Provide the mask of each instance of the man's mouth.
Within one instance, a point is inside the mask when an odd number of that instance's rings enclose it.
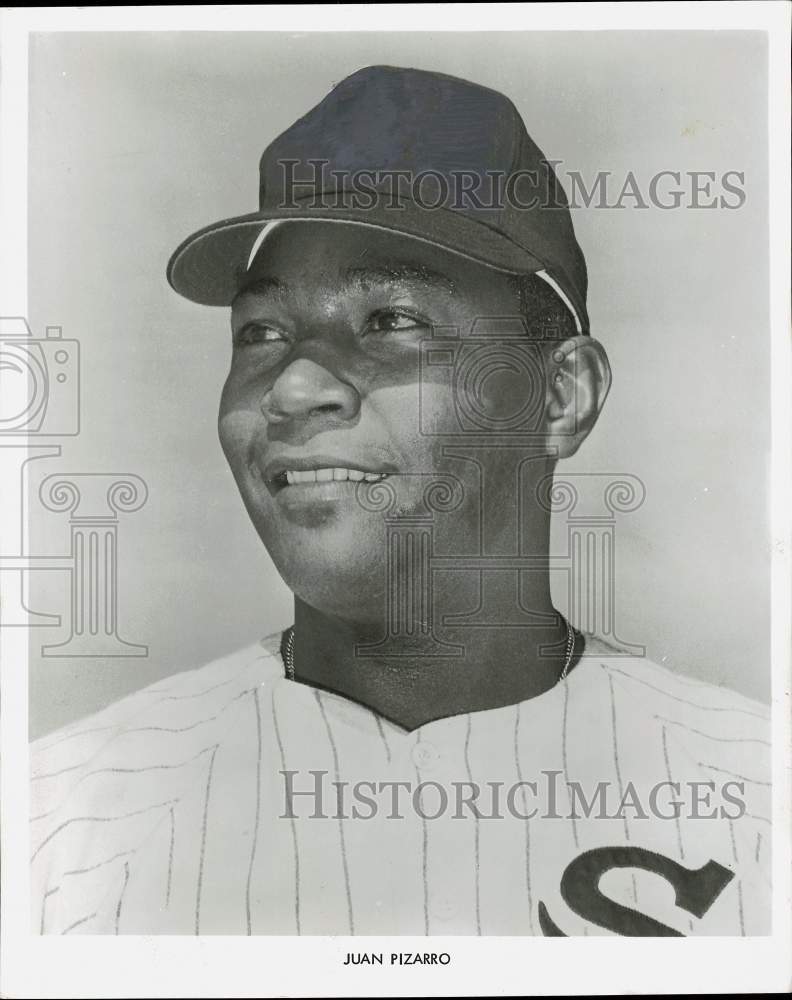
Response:
[[[311,470],[287,470],[279,474],[275,480],[281,485],[292,485],[317,482],[343,482],[347,481],[358,482],[362,481],[373,482],[386,478],[389,473],[367,472],[358,469],[339,467],[313,469]]]
[[[263,471],[264,480],[272,491],[277,492],[290,488],[310,486],[314,484],[372,483],[380,481],[397,472],[395,467],[378,463],[362,461],[344,462],[340,457],[318,456],[312,457],[285,456],[269,461]]]

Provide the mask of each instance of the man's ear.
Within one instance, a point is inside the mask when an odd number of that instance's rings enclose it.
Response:
[[[605,349],[598,341],[587,335],[580,335],[553,346],[546,360],[546,370],[549,374],[546,393],[545,424],[548,445],[551,452],[559,458],[565,458],[574,454],[595,424],[611,386],[611,370]]]

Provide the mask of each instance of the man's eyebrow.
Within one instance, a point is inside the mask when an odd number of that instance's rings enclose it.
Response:
[[[290,287],[287,283],[276,277],[272,276],[262,276],[253,281],[241,288],[234,300],[234,303],[248,296],[263,296],[272,295],[281,296],[289,292]]]
[[[344,272],[345,282],[348,286],[362,288],[377,284],[385,284],[410,283],[439,288],[448,293],[456,292],[456,284],[447,276],[424,265],[395,261],[378,264],[370,264],[349,268]],[[290,284],[275,276],[263,275],[243,287],[234,300],[234,304],[248,297],[286,296],[293,288]]]
[[[424,265],[395,261],[381,264],[372,264],[346,269],[346,278],[350,284],[362,286],[378,283],[392,284],[402,282],[438,287],[452,294],[456,289],[455,283],[447,276]]]

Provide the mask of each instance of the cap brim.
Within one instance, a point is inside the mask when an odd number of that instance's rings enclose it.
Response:
[[[396,209],[379,205],[370,210],[340,209],[321,207],[278,208],[221,221],[196,232],[185,240],[172,255],[167,268],[167,278],[174,290],[190,300],[203,305],[228,306],[244,285],[252,252],[265,224],[284,220],[303,220],[364,225],[405,235],[439,246],[488,266],[509,272],[530,274],[545,268],[547,264],[497,230],[484,223],[445,209],[429,210],[410,203],[403,203],[403,207]],[[265,252],[262,248],[255,256]]]

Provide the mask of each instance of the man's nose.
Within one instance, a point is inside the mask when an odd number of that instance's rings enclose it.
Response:
[[[307,358],[300,358],[293,361],[279,376],[261,400],[261,409],[269,423],[280,423],[290,420],[299,420],[322,415],[327,415],[343,421],[353,419],[360,409],[360,396],[353,386],[339,378],[323,366]]]

